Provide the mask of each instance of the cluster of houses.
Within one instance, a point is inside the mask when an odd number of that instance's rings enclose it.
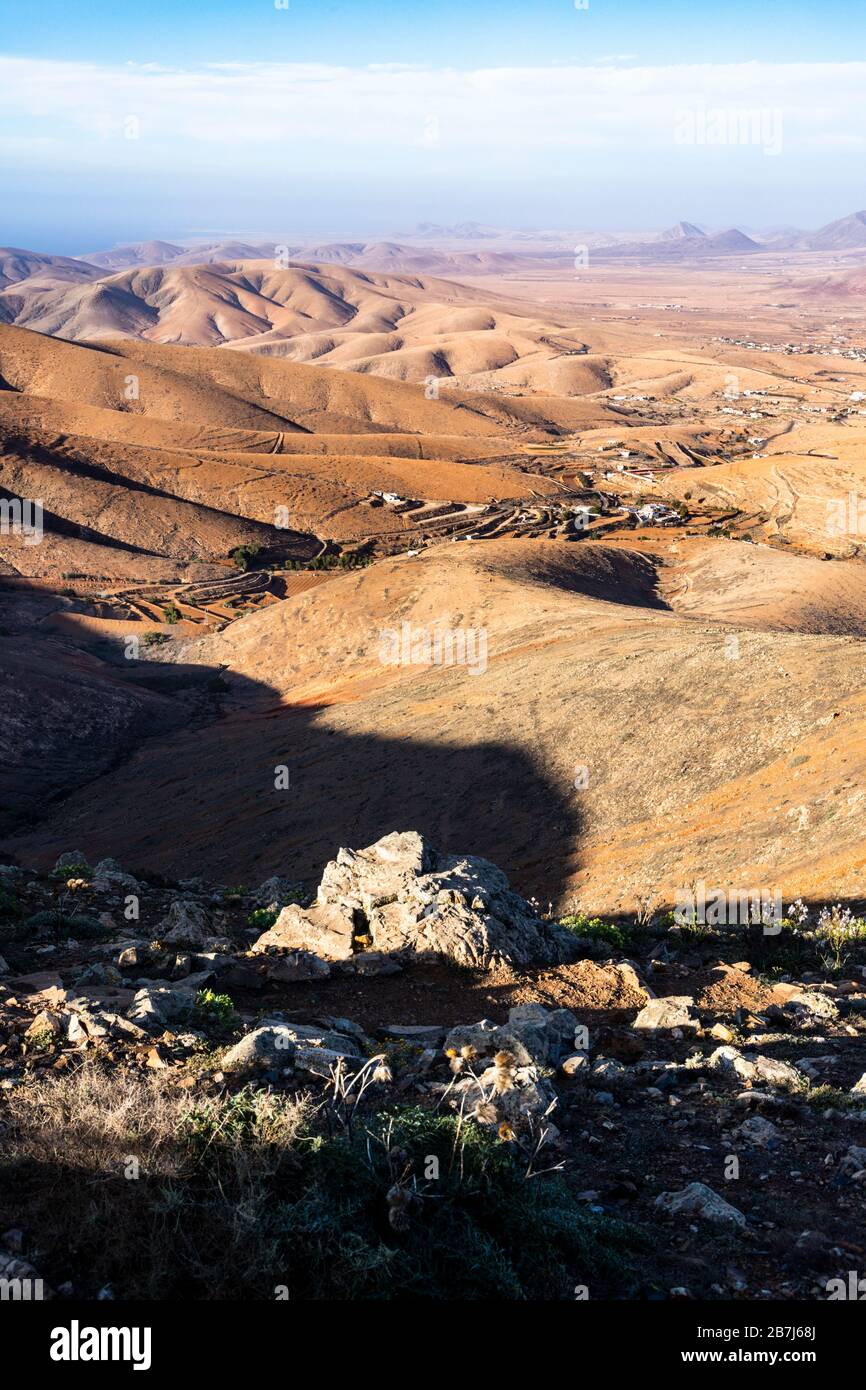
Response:
[[[833,355],[849,360],[866,361],[866,348],[853,346],[834,346],[829,344],[784,342],[776,343],[762,343],[750,339],[721,336],[713,339],[713,341],[746,349],[768,353],[777,353],[785,355]]]

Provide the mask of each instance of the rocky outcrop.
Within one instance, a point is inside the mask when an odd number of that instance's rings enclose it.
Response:
[[[693,1182],[680,1191],[663,1193],[656,1199],[655,1206],[668,1215],[699,1219],[710,1224],[742,1229],[746,1224],[746,1217],[711,1188],[700,1182]]]
[[[751,1084],[764,1085],[796,1093],[806,1088],[806,1077],[794,1066],[784,1061],[759,1054],[746,1056],[733,1046],[723,1046],[716,1049],[707,1059],[707,1066],[712,1070],[718,1070]]]
[[[487,968],[499,964],[559,963],[579,956],[579,943],[566,929],[542,919],[522,897],[511,891],[505,873],[482,858],[440,854],[417,832],[393,832],[364,850],[339,849],[336,859],[326,865],[313,907],[286,906],[275,923],[253,946],[255,952],[308,950],[328,960],[346,960],[367,948],[379,953],[402,953],[447,958],[462,966]]]
[[[445,1052],[452,1057],[461,1056],[471,1061],[488,1059],[503,1051],[510,1052],[518,1066],[537,1065],[554,1068],[564,1056],[574,1051],[577,1019],[568,1009],[549,1010],[539,1004],[514,1006],[509,1012],[508,1023],[498,1026],[486,1019],[472,1025],[463,1025],[451,1029],[445,1040]]]
[[[322,1026],[286,1022],[279,1020],[268,1022],[246,1034],[223,1058],[222,1068],[225,1072],[244,1075],[263,1071],[297,1069],[328,1079],[337,1063],[343,1061],[353,1071],[364,1064],[364,1035],[349,1020],[327,1020]]]
[[[182,946],[198,949],[202,948],[207,944],[210,928],[208,916],[200,904],[190,899],[179,899],[171,903],[168,913],[159,925],[157,931],[158,938],[165,944]]]

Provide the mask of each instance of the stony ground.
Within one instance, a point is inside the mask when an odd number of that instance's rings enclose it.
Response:
[[[376,952],[362,941],[348,958],[323,963],[301,952],[253,950],[283,902],[307,902],[310,887],[276,879],[258,888],[144,880],[108,861],[91,868],[73,853],[48,876],[11,865],[0,866],[0,1146],[14,1151],[23,1094],[92,1071],[203,1105],[226,1106],[239,1094],[284,1095],[304,1104],[346,1106],[346,1079],[356,1076],[359,1114],[411,1103],[484,1129],[542,1184],[557,1169],[577,1201],[602,1222],[623,1221],[646,1243],[637,1274],[606,1276],[590,1295],[626,1298],[819,1299],[865,1257],[859,1222],[866,1169],[866,998],[866,949],[852,940],[832,958],[825,944],[789,929],[770,939],[745,928],[683,929],[666,920],[588,927],[572,962],[471,968],[409,952]],[[94,1296],[93,1273],[61,1239],[40,1184],[18,1157],[11,1182],[0,1183],[0,1273],[36,1269],[60,1295]],[[394,1219],[384,1240],[412,1240]],[[382,1199],[393,1218],[395,1185]],[[110,1295],[126,1292],[116,1273]]]

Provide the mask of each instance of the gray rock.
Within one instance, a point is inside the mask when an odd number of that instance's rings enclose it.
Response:
[[[746,1217],[708,1186],[700,1182],[693,1182],[678,1192],[665,1192],[656,1198],[655,1206],[667,1214],[698,1219],[716,1225],[741,1228],[746,1226]]]
[[[209,919],[203,907],[193,899],[177,899],[171,903],[167,916],[158,925],[156,935],[164,944],[184,946],[194,949],[203,949],[207,943],[210,931]]]
[[[32,1300],[45,1300],[54,1298],[54,1292],[46,1282],[42,1280],[36,1268],[31,1264],[13,1254],[6,1254],[0,1250],[0,1280],[13,1282],[19,1280]]]
[[[252,898],[254,905],[259,908],[280,908],[287,905],[292,901],[297,890],[297,884],[286,878],[275,875],[266,880],[254,891]]]
[[[590,1064],[589,1059],[586,1053],[579,1052],[571,1054],[564,1058],[560,1065],[560,1068],[564,1075],[572,1076],[588,1072]]]
[[[112,858],[103,858],[93,867],[94,879],[107,884],[109,887],[126,889],[129,893],[136,893],[141,891],[141,885],[135,877],[123,871],[117,861]]]
[[[308,951],[297,951],[269,960],[266,969],[267,980],[279,983],[290,983],[329,978],[332,969],[326,961]]]
[[[306,949],[332,960],[349,960],[355,952],[355,937],[368,938],[375,952],[406,952],[450,959],[464,966],[486,967],[501,963],[557,962],[576,958],[580,950],[568,930],[541,919],[526,901],[511,891],[504,873],[485,859],[438,854],[417,832],[392,832],[364,850],[341,849],[324,870],[314,906],[306,910],[293,905],[283,909],[276,924],[255,943],[254,951]]]
[[[443,1043],[446,1031],[443,1027],[432,1025],[411,1025],[389,1024],[377,1030],[377,1035],[383,1038],[398,1041],[402,1041],[426,1048],[439,1048]]]
[[[632,1026],[637,1030],[643,1030],[655,1032],[679,1030],[683,1032],[696,1032],[699,1027],[699,1021],[695,1015],[693,998],[686,996],[668,996],[660,998],[651,999],[638,1014]]]
[[[628,1068],[618,1061],[610,1058],[600,1058],[592,1065],[587,1079],[590,1086],[606,1090],[612,1087],[617,1087],[630,1078]]]
[[[745,1081],[762,1083],[792,1092],[802,1091],[806,1084],[806,1077],[791,1064],[761,1055],[747,1057],[732,1046],[723,1046],[716,1049],[707,1060],[707,1066],[712,1070],[718,1070]]]
[[[188,977],[183,986],[165,987],[148,985],[138,990],[127,1013],[127,1017],[140,1027],[157,1030],[163,1028],[167,1023],[188,1018],[194,1007],[197,992],[211,976],[208,974]]]
[[[354,947],[355,917],[350,909],[334,904],[317,905],[305,910],[293,904],[282,909],[275,923],[258,938],[251,948],[257,954],[284,951],[294,952],[303,951],[331,961],[349,960],[352,956]]]
[[[88,861],[83,852],[77,850],[62,853],[58,858],[54,866],[53,872],[57,874],[66,872],[71,869],[79,869],[83,868],[90,869]]]
[[[535,1004],[516,1006],[510,1009],[507,1024],[497,1026],[487,1019],[472,1025],[462,1025],[450,1030],[445,1040],[445,1050],[450,1054],[463,1056],[465,1048],[471,1051],[470,1060],[490,1058],[500,1051],[511,1052],[517,1066],[537,1065],[554,1067],[573,1048],[577,1021],[571,1011],[563,1009],[551,1010]]]
[[[364,978],[371,978],[402,973],[403,967],[391,955],[376,951],[365,951],[354,954],[349,960],[338,963],[338,969],[341,974],[355,974]]]
[[[839,1165],[839,1173],[844,1176],[852,1176],[866,1169],[866,1147],[851,1144],[840,1160]]]
[[[761,1116],[755,1115],[748,1118],[735,1128],[732,1132],[734,1138],[761,1148],[767,1148],[776,1142],[780,1137],[780,1132],[774,1124]]]
[[[786,1001],[781,1007],[775,1006],[769,1011],[770,1016],[785,1018],[803,1032],[837,1021],[839,1017],[839,1011],[834,1001],[826,994],[818,990],[804,990]]]
[[[338,1061],[343,1059],[355,1068],[364,1064],[357,1040],[334,1030],[307,1025],[274,1022],[263,1025],[251,1031],[229,1050],[222,1062],[222,1070],[231,1073],[245,1073],[257,1071],[298,1067],[327,1078]]]

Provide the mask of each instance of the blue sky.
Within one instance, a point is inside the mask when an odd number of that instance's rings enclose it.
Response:
[[[817,224],[866,204],[862,173],[866,140],[866,5],[845,0],[702,3],[674,0],[593,0],[581,11],[569,0],[530,0],[526,3],[290,0],[286,10],[267,0],[213,0],[206,4],[43,1],[40,5],[0,3],[0,157],[5,195],[0,217],[0,243],[82,252],[122,239],[219,231],[332,236],[400,234],[420,220],[474,220],[514,226],[635,229],[666,225],[682,217],[715,225]],[[700,132],[691,142],[679,139],[684,116]],[[736,113],[757,112],[747,136]]]
[[[865,56],[866,16],[862,0],[632,0],[591,0],[587,10],[576,12],[573,0],[409,0],[289,0],[289,10],[277,11],[270,0],[211,0],[197,5],[185,0],[143,0],[126,4],[113,0],[40,0],[40,4],[2,3],[5,52],[47,57],[111,61],[164,62],[276,60],[357,64],[399,62],[465,66],[591,62],[610,54],[636,53],[643,63],[727,62],[760,59],[818,61]]]

